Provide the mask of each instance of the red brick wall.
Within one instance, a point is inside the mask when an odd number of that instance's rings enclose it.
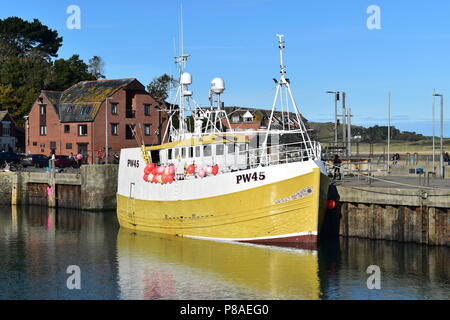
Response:
[[[141,88],[135,88],[142,90],[137,90],[132,100],[133,108],[136,111],[135,118],[126,118],[126,90],[120,90],[108,100],[108,145],[112,152],[119,152],[121,148],[130,148],[139,146],[134,138],[130,140],[125,139],[126,129],[127,124],[136,124],[136,131],[140,132],[144,139],[144,144],[149,145],[160,144],[160,136],[155,134],[155,130],[159,129],[161,138],[164,132],[168,117],[167,113],[158,111],[157,107],[158,103]],[[106,103],[104,102],[100,108],[94,123],[94,144],[95,150],[102,149],[105,145],[105,111]],[[118,135],[114,137],[111,133],[111,124],[118,123]],[[151,124],[150,136],[144,136],[144,124]],[[145,116],[144,111],[144,104],[150,104],[150,116]],[[111,114],[111,107],[112,103],[117,103],[117,115]],[[159,126],[159,117],[166,119],[165,120],[162,127]],[[138,128],[140,123],[141,130]]]

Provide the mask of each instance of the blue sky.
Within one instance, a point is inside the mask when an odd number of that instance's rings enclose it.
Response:
[[[0,17],[19,16],[25,19],[37,18],[60,33],[65,40],[58,56],[66,59],[76,52],[86,61],[94,55],[100,55],[106,62],[105,71],[108,79],[137,77],[145,85],[163,73],[175,73],[173,38],[179,46],[179,6],[183,4],[185,52],[191,54],[187,70],[194,75],[192,90],[197,101],[206,105],[210,81],[217,76],[225,79],[227,89],[222,98],[226,104],[267,108],[271,106],[275,90],[272,78],[278,77],[278,52],[275,34],[282,33],[286,36],[285,62],[301,112],[311,121],[331,121],[334,116],[332,96],[324,93],[328,90],[347,91],[348,105],[354,114],[353,123],[366,126],[387,124],[387,92],[392,91],[392,123],[403,130],[411,130],[431,135],[431,95],[433,88],[450,98],[450,2],[446,0],[414,1],[398,0],[380,0],[312,1],[240,0],[208,1],[204,0],[174,1],[132,0],[124,1],[90,0],[44,0],[38,1],[22,0],[2,3]],[[66,10],[69,5],[78,5],[81,10],[81,30],[69,30],[66,26],[67,15]],[[369,14],[365,13],[369,5],[378,5],[381,10],[381,30],[369,30],[365,24]],[[445,117],[446,123],[445,135],[450,137],[450,110]]]

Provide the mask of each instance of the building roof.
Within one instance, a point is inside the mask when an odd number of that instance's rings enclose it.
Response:
[[[133,82],[138,80],[132,78],[130,79],[100,80],[90,81],[83,81],[76,84],[62,92],[52,91],[41,91],[50,101],[55,107],[61,122],[89,122],[94,120],[102,103],[109,97],[118,91],[124,88]]]
[[[4,110],[6,111],[0,111],[0,121],[5,121],[6,119],[4,118],[8,118],[7,121],[10,121],[14,123],[14,122],[13,118],[9,115],[8,111]]]
[[[4,117],[9,113],[6,111],[0,111],[0,121],[3,121]]]

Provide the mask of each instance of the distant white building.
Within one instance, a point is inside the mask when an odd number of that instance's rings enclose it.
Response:
[[[0,151],[14,151],[16,146],[15,127],[15,123],[11,116],[9,115],[7,111],[0,111]]]

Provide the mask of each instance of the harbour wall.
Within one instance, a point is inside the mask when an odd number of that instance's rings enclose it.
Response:
[[[116,207],[116,198],[118,167],[117,165],[87,165],[81,167],[79,171],[72,173],[42,172],[24,172],[4,173],[0,174],[0,182],[5,182],[4,187],[2,183],[2,202],[18,205],[38,205],[52,207],[56,207],[73,208],[87,210],[114,210]]]
[[[428,190],[408,188],[391,188],[357,187],[343,185],[330,187],[330,197],[338,201],[335,209],[328,212],[324,231],[328,235],[338,235],[346,237],[351,237],[408,242],[432,245],[450,246],[450,195],[448,190]]]

